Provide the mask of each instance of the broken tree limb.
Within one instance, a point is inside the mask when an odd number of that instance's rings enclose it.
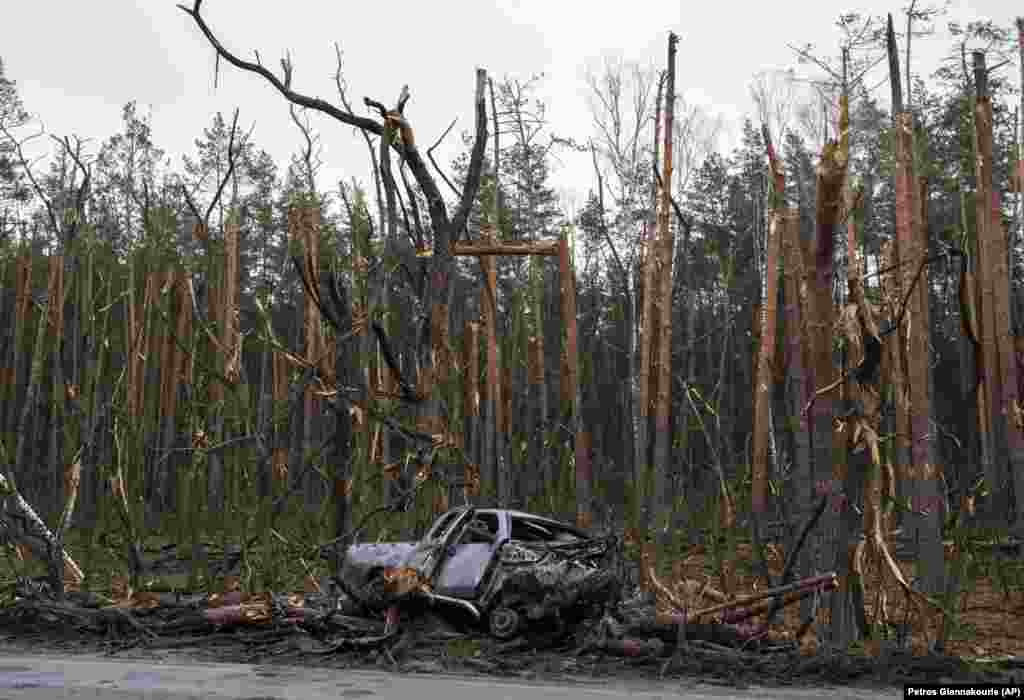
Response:
[[[722,617],[722,622],[728,624],[736,624],[770,611],[771,607],[777,604],[780,608],[788,606],[810,596],[826,591],[835,590],[830,581],[823,586],[805,588],[786,593],[771,600],[762,601],[752,606],[737,610],[725,612]]]
[[[830,494],[823,493],[814,512],[802,529],[797,538],[793,547],[788,553],[781,580],[783,586],[792,580],[794,568],[798,560],[798,556],[810,532],[820,519],[826,508]],[[768,621],[771,622],[780,607],[776,598],[776,602],[768,613]]]
[[[401,156],[412,172],[426,200],[434,236],[434,247],[429,278],[430,283],[423,293],[430,310],[430,333],[423,333],[419,352],[425,376],[438,378],[428,383],[428,398],[423,409],[423,420],[437,425],[443,421],[443,402],[438,390],[449,373],[448,353],[449,302],[454,266],[450,243],[466,225],[479,188],[487,139],[487,129],[484,91],[487,75],[484,69],[478,68],[476,72],[474,141],[460,199],[453,215],[449,216],[447,205],[417,146],[411,137],[393,141],[391,145]],[[237,68],[260,75],[291,103],[319,111],[344,124],[381,136],[386,133],[385,125],[378,121],[344,111],[320,98],[303,95],[292,90],[293,64],[287,59],[282,63],[283,80],[262,65],[257,54],[256,63],[244,60],[227,50],[219,41],[201,14],[202,0],[195,0],[191,7],[179,3],[179,8],[191,18],[218,55]],[[398,104],[398,113],[408,97],[408,91],[404,88]],[[406,122],[404,131],[411,132],[411,128]]]
[[[691,613],[690,618],[695,619],[724,610],[744,607],[752,603],[771,598],[775,598],[789,592],[809,590],[813,592],[835,590],[838,586],[838,580],[834,571],[826,574],[801,580],[794,583],[773,588],[757,594],[742,597],[729,602],[722,603]]]
[[[192,8],[178,3],[178,7],[192,18],[200,30],[221,57],[237,68],[261,75],[277,89],[289,102],[325,113],[343,123],[380,135],[383,131],[382,125],[371,119],[346,112],[320,98],[304,96],[291,90],[291,70],[286,71],[284,83],[259,62],[253,63],[240,59],[225,48],[215,36],[200,13],[202,0],[195,0]]]
[[[25,525],[25,532],[28,536],[37,538],[45,543],[46,547],[59,554],[63,562],[63,579],[78,585],[84,578],[84,574],[76,562],[58,542],[56,537],[50,530],[28,502],[24,498],[13,483],[0,472],[0,496],[10,500],[10,506],[14,512],[8,511],[8,517],[12,516],[21,519]],[[8,531],[10,539],[19,540],[19,534],[11,532],[9,528],[4,528]],[[37,555],[48,556],[48,553],[36,552]]]
[[[527,243],[521,243],[486,241],[480,242],[452,242],[452,256],[512,255],[525,256],[536,255],[553,257],[558,255],[559,245],[558,241]]]
[[[838,587],[838,580],[834,571],[830,573],[801,580],[769,589],[758,593],[718,603],[707,608],[687,613],[689,619],[694,620],[724,610],[744,609],[755,603],[771,598],[777,599],[790,593],[825,591],[833,590]],[[686,611],[686,605],[667,589],[654,575],[653,570],[649,570],[648,575],[658,591],[675,607],[681,612]],[[729,622],[742,620],[769,609],[767,601],[757,612],[740,617],[729,615]],[[788,603],[781,603],[780,606]]]
[[[377,337],[385,362],[392,373],[396,382],[401,390],[401,396],[404,400],[412,402],[418,402],[423,399],[416,393],[415,389],[402,373],[383,326],[379,322],[375,321],[371,323],[371,327]]]
[[[236,159],[241,143],[236,146],[236,136],[239,111],[236,107],[231,126],[227,151],[228,167],[219,183],[214,195],[206,210],[205,214],[200,214],[199,209],[183,183],[181,183],[181,192],[189,208],[197,220],[195,225],[202,228],[196,230],[196,237],[205,242],[209,235],[209,220],[212,213],[219,203],[225,187],[232,177],[236,166]]]

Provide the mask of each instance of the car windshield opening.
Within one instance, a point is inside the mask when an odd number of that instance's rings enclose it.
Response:
[[[549,542],[555,539],[554,534],[546,527],[526,519],[520,518],[512,518],[511,531],[511,539],[526,542]]]
[[[474,517],[472,522],[467,526],[462,539],[463,543],[477,543],[490,544],[498,537],[499,524],[498,515],[495,513],[477,513]]]
[[[460,511],[452,511],[445,514],[438,519],[430,530],[427,535],[427,539],[435,539],[439,537],[450,527],[454,520],[460,513]]]

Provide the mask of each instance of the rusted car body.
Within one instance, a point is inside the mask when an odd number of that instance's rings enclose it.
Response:
[[[618,587],[607,561],[612,549],[610,540],[595,538],[568,524],[544,517],[514,510],[465,507],[450,510],[439,517],[419,542],[354,544],[347,549],[340,574],[343,587],[362,604],[381,609],[409,596],[426,600],[442,608],[463,610],[477,621],[487,623],[491,633],[500,638],[511,638],[534,621],[555,621],[611,599]]]

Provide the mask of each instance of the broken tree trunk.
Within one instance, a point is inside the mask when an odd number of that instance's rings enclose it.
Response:
[[[567,233],[562,235],[559,245],[560,296],[563,323],[565,327],[565,338],[563,368],[568,374],[563,381],[567,394],[563,396],[564,412],[568,415],[574,448],[576,499],[576,521],[579,528],[588,528],[592,521],[592,466],[580,410],[581,406],[581,396],[578,372],[578,353],[575,276]]]
[[[802,292],[802,283],[804,276],[803,258],[800,245],[800,217],[798,209],[789,209],[783,222],[782,239],[783,276],[785,307],[785,325],[786,331],[785,354],[789,385],[787,396],[789,410],[795,424],[791,426],[793,445],[793,467],[796,477],[796,497],[799,507],[789,512],[796,514],[802,513],[806,504],[813,508],[812,502],[815,497],[811,461],[810,428],[807,412],[803,410],[809,398],[809,384],[806,371],[807,363],[804,327],[805,308]],[[799,570],[804,573],[810,569],[810,556],[807,548],[802,548],[799,557]],[[810,600],[801,603],[801,618],[808,619],[811,612]]]
[[[655,428],[653,456],[652,492],[649,506],[652,518],[657,517],[656,526],[659,532],[667,534],[675,497],[669,480],[671,432],[670,423],[672,371],[672,295],[674,238],[672,226],[673,138],[674,134],[675,72],[677,35],[670,33],[668,40],[668,61],[665,96],[665,109],[663,169],[658,214],[658,290],[649,290],[653,294],[657,294],[659,314],[657,360],[655,367],[657,374],[655,410]]]
[[[811,385],[815,388],[810,409],[814,488],[833,494],[838,505],[843,497],[840,492],[845,474],[845,434],[835,431],[833,423],[840,402],[834,398],[834,392],[840,385],[833,357],[834,312],[832,290],[836,226],[838,222],[849,154],[849,121],[848,96],[844,93],[840,98],[839,138],[824,145],[817,169],[816,214],[816,235],[812,259],[804,263],[812,268],[806,272],[810,285],[806,296],[809,310],[807,330],[810,350]],[[837,512],[831,509],[810,542],[812,570],[821,571],[828,569],[831,545],[836,535]],[[801,503],[802,508],[809,509],[812,503]]]
[[[769,411],[772,397],[776,344],[776,328],[779,248],[787,213],[785,206],[785,176],[776,156],[767,127],[763,127],[763,131],[772,179],[771,209],[765,263],[765,298],[762,302],[760,321],[760,346],[755,393],[751,506],[755,519],[763,515],[766,507],[769,472],[768,453]]]
[[[24,349],[27,327],[29,304],[31,299],[32,257],[31,248],[15,258],[14,288],[15,298],[13,337],[11,356],[9,392],[5,404],[8,408],[7,422],[2,426],[7,434],[17,434],[19,414],[15,407],[18,403],[18,389],[25,353]]]
[[[544,305],[545,275],[539,259],[532,259],[531,264],[531,283],[533,299],[532,318],[534,333],[532,337],[532,358],[530,362],[529,373],[531,389],[531,401],[534,420],[529,427],[533,432],[530,441],[530,462],[542,480],[536,491],[541,494],[550,489],[555,482],[554,462],[545,444],[545,439],[548,431],[549,401],[546,380],[546,363],[543,315]]]
[[[977,280],[980,290],[978,302],[978,323],[980,334],[980,354],[979,358],[987,401],[988,422],[994,438],[994,463],[986,476],[992,497],[987,514],[1001,520],[1009,514],[1009,495],[1011,487],[1018,498],[1024,497],[1024,439],[1016,419],[1020,406],[1017,381],[1017,370],[1010,325],[1010,307],[1007,239],[1002,228],[999,192],[993,185],[993,109],[987,86],[987,71],[984,52],[977,51],[973,54],[976,92],[975,119],[978,151],[976,161],[976,218],[978,251]],[[1004,471],[1008,463],[1011,471],[1009,484]]]
[[[334,538],[353,532],[353,475],[353,422],[351,413],[347,406],[339,406],[335,412],[335,422],[332,499],[334,508]],[[335,376],[337,384],[342,386],[351,382],[359,371],[357,360],[360,339],[354,334],[345,334],[342,329],[352,326],[351,304],[345,298],[336,306],[340,328],[335,329]],[[341,542],[335,550],[333,565],[336,574],[340,573],[347,542]],[[338,257],[343,257],[343,245],[339,236]],[[344,289],[339,281],[335,281],[340,290]],[[275,364],[279,353],[274,353]]]
[[[467,463],[465,469],[463,492],[464,500],[468,503],[472,502],[471,497],[477,495],[472,483],[472,468],[479,474],[479,466],[482,462],[480,419],[481,408],[479,335],[480,323],[466,319],[463,333],[465,374],[463,403],[464,407]]]
[[[644,221],[640,255],[641,278],[634,295],[639,316],[636,336],[631,351],[638,354],[636,359],[638,376],[636,384],[634,414],[634,496],[638,529],[641,534],[642,549],[647,547],[654,515],[651,511],[651,421],[653,402],[657,386],[657,375],[655,369],[659,316],[656,311],[658,283],[658,191],[656,181],[652,186],[650,219]],[[659,80],[655,105],[653,147],[653,160],[655,171],[659,165],[660,133],[664,79]],[[640,576],[641,586],[646,586],[646,571],[641,567]],[[597,171],[596,155],[594,164]]]
[[[497,340],[496,297],[497,292],[495,262],[494,258],[489,256],[481,256],[479,260],[481,268],[482,280],[480,295],[480,311],[486,346],[486,356],[485,387],[483,405],[483,448],[481,456],[482,477],[487,485],[487,489],[492,490],[495,499],[500,499],[501,494],[499,456],[501,452],[498,443],[500,436],[499,425],[500,421],[499,414],[501,407]],[[493,227],[487,227],[480,232],[485,241],[493,241],[494,233]]]
[[[75,584],[82,580],[81,570],[63,549],[60,539],[64,530],[59,528],[57,537],[51,532],[19,492],[15,472],[24,475],[29,473],[27,466],[28,444],[30,437],[27,428],[32,412],[38,412],[40,391],[45,357],[44,344],[50,311],[49,303],[42,308],[37,324],[35,340],[30,358],[29,373],[25,397],[18,423],[14,457],[14,468],[5,475],[0,471],[0,497],[13,497],[13,510],[26,522],[27,534],[42,540],[45,544],[45,557],[55,595],[63,596],[63,570],[68,569]],[[27,320],[28,314],[26,307],[23,318]],[[76,482],[74,493],[78,495]],[[65,518],[60,525],[65,526]]]
[[[48,422],[48,461],[47,476],[45,484],[46,490],[54,499],[53,506],[57,508],[63,499],[57,477],[60,472],[59,461],[63,449],[66,458],[71,456],[66,451],[72,447],[66,440],[60,440],[61,427],[65,425],[68,419],[66,413],[63,364],[61,349],[63,344],[64,306],[64,258],[60,255],[51,255],[48,259],[48,280],[47,297],[49,301],[47,323],[48,327],[52,329],[53,342],[50,348],[49,359],[51,374],[50,418]]]

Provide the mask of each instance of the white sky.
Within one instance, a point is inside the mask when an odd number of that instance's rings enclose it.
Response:
[[[834,23],[840,12],[898,13],[902,6],[867,0],[857,5],[833,2],[701,2],[638,0],[602,3],[571,0],[460,0],[368,2],[293,0],[287,3],[246,0],[205,0],[202,13],[226,47],[247,59],[258,49],[265,64],[279,71],[278,59],[290,49],[295,66],[294,89],[337,102],[333,81],[335,40],[343,47],[350,97],[360,106],[364,94],[392,104],[403,84],[409,84],[413,97],[406,110],[421,144],[431,144],[456,115],[459,121],[439,162],[447,166],[459,140],[456,131],[472,128],[474,68],[481,65],[495,77],[547,74],[542,89],[554,131],[585,141],[592,132],[586,100],[585,66],[598,64],[604,54],[664,66],[668,30],[679,33],[677,85],[682,96],[736,122],[752,110],[747,90],[751,75],[760,70],[796,66],[795,55],[785,45],[812,42],[823,52],[835,53],[839,35]],[[49,132],[94,138],[93,147],[119,130],[122,105],[135,99],[143,111],[151,109],[155,142],[178,162],[219,109],[228,117],[240,106],[240,126],[256,125],[252,139],[282,166],[301,142],[284,100],[265,80],[222,63],[218,88],[213,90],[213,51],[188,16],[170,0],[21,0],[5,10],[0,32],[0,52],[8,78],[16,80],[27,109],[42,118]],[[335,189],[338,177],[367,177],[366,147],[358,134],[326,117],[313,117],[324,147],[322,187]],[[1008,26],[1020,7],[1006,0],[957,0],[941,23],[989,18]],[[567,195],[565,206],[579,206],[592,181],[589,157],[575,157],[555,174],[556,184]],[[950,42],[944,38],[915,40],[915,71],[929,73]],[[812,75],[809,67],[797,66],[802,75]]]

